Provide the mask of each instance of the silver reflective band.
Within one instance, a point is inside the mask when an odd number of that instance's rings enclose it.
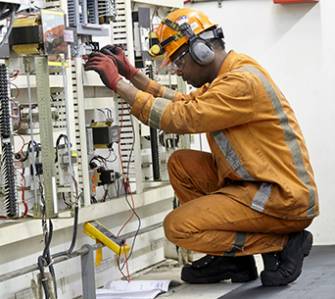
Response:
[[[256,181],[248,172],[243,166],[239,159],[237,155],[234,151],[228,140],[223,132],[214,132],[213,135],[216,142],[220,148],[227,161],[230,165],[233,170],[243,179],[247,181]],[[265,207],[266,203],[270,197],[272,186],[270,183],[263,183],[260,187],[253,199],[251,206],[254,209],[258,211],[263,211]]]
[[[309,207],[307,211],[307,216],[312,217],[314,216],[315,196],[315,191],[312,186],[306,169],[303,162],[303,158],[301,152],[296,136],[293,131],[289,124],[288,118],[284,111],[279,99],[274,89],[262,72],[253,66],[249,65],[241,68],[236,71],[246,71],[251,73],[257,76],[261,81],[266,92],[268,96],[271,100],[274,108],[277,113],[281,126],[283,130],[286,142],[291,151],[292,159],[294,163],[298,176],[305,185],[309,191]]]
[[[165,88],[164,92],[162,97],[166,99],[170,99],[170,100],[174,98],[176,95],[176,91],[173,90],[169,88]]]
[[[224,253],[224,256],[235,256],[236,252],[241,251],[242,251],[245,245],[245,242],[247,235],[248,234],[244,233],[237,232],[236,235],[235,240],[232,246],[230,251]]]
[[[149,117],[149,122],[148,124],[150,127],[159,129],[160,127],[160,123],[162,115],[166,107],[172,101],[166,100],[168,99],[157,97],[159,98],[156,98],[152,106]]]
[[[272,184],[268,183],[262,183],[260,187],[256,193],[252,201],[252,208],[260,212],[263,212],[265,207],[266,202],[267,202],[270,197],[272,189]]]
[[[216,142],[225,158],[230,165],[231,167],[242,179],[250,181],[254,180],[248,172],[243,166],[238,156],[233,149],[225,135],[222,131],[218,131],[213,133],[212,134]]]

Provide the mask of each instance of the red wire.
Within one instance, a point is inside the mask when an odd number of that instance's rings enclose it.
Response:
[[[129,182],[128,177],[125,176],[123,169],[123,162],[122,158],[121,147],[120,142],[118,145],[118,149],[120,160],[121,173],[123,178],[123,184],[125,191],[125,193],[130,195],[132,200],[132,206],[133,210],[135,208],[134,203],[134,201],[132,197],[132,193],[130,189],[130,185]],[[122,225],[117,234],[118,237],[124,228],[130,221],[133,217],[134,216],[134,212],[132,209],[130,215],[123,225]],[[121,110],[120,123],[120,127],[122,127],[123,123],[123,102],[121,102]]]
[[[128,261],[128,257],[126,251],[124,251],[125,259],[126,269],[127,273],[125,274],[122,270],[120,264],[120,260],[122,252],[122,245],[120,248],[119,254],[117,259],[117,263],[118,269],[123,277],[125,279],[129,282],[131,279],[129,274]]]
[[[11,75],[10,73],[10,78],[11,80],[15,80],[19,74],[20,72],[20,70],[16,69],[16,71],[15,69]]]
[[[128,257],[126,252],[124,253],[125,257],[126,270],[127,278],[128,282],[131,280],[129,272],[128,261]]]
[[[28,212],[28,205],[25,199],[25,191],[26,181],[24,175],[24,166],[22,160],[21,162],[21,166],[22,172],[20,172],[21,177],[22,181],[23,184],[22,184],[20,189],[21,193],[21,199],[24,207],[24,211],[22,217],[23,217],[27,216]],[[28,143],[23,143],[23,144],[18,152],[22,157],[23,155],[23,150],[24,146]],[[25,140],[21,137],[23,140],[23,141]],[[19,134],[18,136],[20,136]]]
[[[128,218],[124,223],[119,230],[117,234],[118,237],[122,231],[125,227],[128,224],[135,214],[134,211],[135,206],[131,191],[128,177],[124,174],[123,168],[123,164],[121,148],[121,142],[119,142],[118,146],[119,158],[120,156],[119,162],[120,160],[121,173],[123,180],[123,184],[126,195],[129,194],[131,197],[132,204],[131,207],[132,207],[130,216]],[[121,269],[120,264],[119,258],[118,261],[118,268],[123,277],[129,282],[130,281],[130,277],[128,263],[128,257],[126,252],[124,252],[125,258],[125,262],[127,274],[125,275]],[[120,122],[120,126],[122,129],[123,121],[123,103],[121,100],[121,111]]]
[[[26,183],[25,178],[23,173],[22,171],[21,175],[23,183],[23,185],[21,187],[21,199],[24,206],[23,218],[24,217],[28,214],[28,205],[25,199],[25,187]]]

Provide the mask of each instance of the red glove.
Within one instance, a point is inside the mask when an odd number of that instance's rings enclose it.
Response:
[[[104,85],[115,91],[116,91],[116,86],[118,82],[118,81],[122,79],[118,72],[118,70],[116,64],[115,64],[112,59],[101,53],[97,52],[89,56],[88,60],[85,65],[85,70],[88,71],[93,70],[97,72],[100,76],[101,80],[103,81]]]
[[[107,45],[100,50],[102,53],[107,55],[113,59],[113,60],[117,65],[120,74],[126,78],[126,79],[130,80],[140,71],[134,67],[129,61],[126,56],[122,48],[117,46],[111,45]]]

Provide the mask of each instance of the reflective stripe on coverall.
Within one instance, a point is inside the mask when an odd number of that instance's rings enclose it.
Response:
[[[241,255],[281,250],[289,232],[301,230],[309,225],[312,219],[319,214],[317,191],[306,147],[299,127],[291,107],[265,70],[250,57],[232,51],[227,56],[216,79],[188,95],[177,93],[151,84],[148,89],[153,95],[139,91],[131,112],[145,123],[168,132],[181,133],[197,133],[206,132],[209,145],[212,151],[210,164],[217,180],[205,173],[201,173],[203,168],[209,168],[203,153],[188,151],[176,152],[169,161],[170,180],[182,205],[168,215],[165,221],[165,229],[167,237],[179,246],[198,251],[212,254],[235,253]],[[209,189],[204,187],[199,190],[191,182],[200,180],[205,186],[212,185]],[[180,162],[180,157],[186,160],[191,153],[195,160],[188,163]],[[188,192],[188,187],[195,192]],[[198,171],[192,170],[199,167]]]

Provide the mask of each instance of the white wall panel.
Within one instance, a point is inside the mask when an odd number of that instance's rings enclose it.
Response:
[[[270,73],[293,107],[304,134],[312,162],[318,187],[321,207],[321,214],[312,224],[311,229],[314,234],[316,243],[323,244],[335,244],[335,212],[335,191],[333,187],[335,163],[335,122],[334,118],[335,104],[335,69],[335,23],[334,18],[335,0],[323,0],[316,4],[275,5],[271,0],[235,0],[222,2],[222,8],[218,8],[217,2],[192,5],[194,7],[200,9],[207,13],[213,20],[222,25],[225,35],[227,50],[231,49],[248,54],[260,62]]]

